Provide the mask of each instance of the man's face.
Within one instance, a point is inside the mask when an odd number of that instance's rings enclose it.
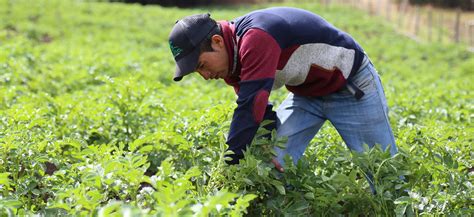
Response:
[[[214,79],[222,79],[226,78],[229,74],[229,67],[228,54],[225,46],[223,37],[219,35],[214,35],[211,39],[211,45],[214,51],[210,52],[205,52],[201,53],[196,70],[205,80]]]

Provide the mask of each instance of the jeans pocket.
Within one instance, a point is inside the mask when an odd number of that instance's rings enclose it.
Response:
[[[360,71],[355,76],[350,79],[352,79],[352,83],[365,93],[371,92],[376,90],[376,86],[374,78],[374,76],[371,72],[371,71],[373,67],[369,65],[364,69]]]

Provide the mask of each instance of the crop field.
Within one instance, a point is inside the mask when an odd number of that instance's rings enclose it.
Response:
[[[0,217],[24,215],[61,216],[373,216],[474,216],[474,124],[474,55],[462,46],[430,43],[419,44],[397,33],[390,24],[354,9],[338,6],[327,8],[315,3],[287,3],[184,9],[72,0],[0,0]],[[224,160],[227,146],[225,142],[236,101],[234,90],[222,81],[206,81],[198,75],[190,75],[178,83],[171,81],[175,66],[168,44],[168,35],[176,20],[191,14],[211,12],[213,18],[230,20],[253,10],[278,5],[303,8],[319,14],[338,27],[348,32],[363,46],[381,75],[390,109],[390,119],[400,153],[393,157],[378,147],[361,154],[350,152],[332,125],[328,121],[313,140],[297,165],[289,164],[284,173],[278,173],[270,161],[273,146],[284,144],[284,139],[263,140],[258,136],[238,165],[227,165]],[[285,97],[287,90],[273,91],[270,100],[277,107]],[[363,171],[371,171],[378,194],[371,192]]]

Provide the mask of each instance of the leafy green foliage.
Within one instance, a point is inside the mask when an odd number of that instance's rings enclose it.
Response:
[[[251,7],[184,9],[78,1],[52,1],[0,0],[0,216],[39,215],[119,216],[124,215],[153,216],[225,216],[258,215],[285,216],[381,215],[385,216],[440,215],[470,216],[474,208],[472,179],[474,154],[472,147],[474,131],[472,120],[474,111],[473,80],[474,56],[461,47],[431,44],[417,44],[395,33],[389,24],[380,22],[360,12],[338,7],[322,8],[317,4],[286,4],[308,9],[321,15],[337,26],[349,32],[362,44],[380,72],[391,111],[390,116],[400,153],[392,158],[387,151],[374,148],[362,153],[349,153],[338,133],[329,124],[324,126],[312,141],[302,159],[294,166],[291,159],[286,159],[285,173],[278,173],[270,162],[274,154],[273,147],[284,145],[284,138],[263,139],[269,132],[262,129],[238,166],[225,164],[226,148],[225,139],[236,98],[232,89],[219,82],[206,82],[192,74],[180,83],[172,83],[173,62],[166,37],[175,20],[186,15],[210,11],[216,19],[231,19],[254,9],[270,6],[260,5]],[[277,105],[285,96],[285,91],[274,91],[270,99]],[[372,194],[364,175],[373,175],[377,195]]]

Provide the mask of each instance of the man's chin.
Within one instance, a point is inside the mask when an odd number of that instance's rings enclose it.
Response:
[[[224,73],[223,71],[220,75],[222,76],[218,76],[222,79],[226,79],[225,78],[229,77],[230,74],[226,71]]]

